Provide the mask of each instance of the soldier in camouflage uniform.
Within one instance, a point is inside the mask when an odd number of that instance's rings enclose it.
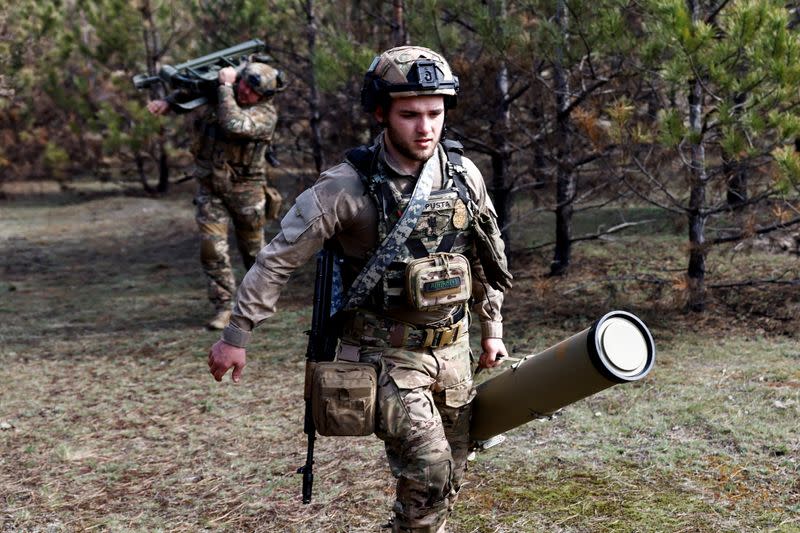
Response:
[[[196,218],[201,238],[201,263],[206,277],[209,298],[215,308],[215,315],[207,324],[208,329],[222,329],[227,325],[231,312],[231,304],[236,287],[228,246],[228,226],[232,221],[238,248],[247,270],[253,265],[257,254],[264,244],[264,229],[266,216],[276,216],[280,206],[280,195],[267,182],[265,153],[269,148],[277,121],[277,114],[270,97],[281,87],[280,72],[265,63],[251,62],[240,73],[231,67],[220,69],[217,105],[207,106],[204,116],[196,121],[196,130],[192,151],[195,158],[194,176],[199,186],[194,202],[196,206]],[[163,114],[175,107],[170,104],[180,95],[150,102],[147,107],[153,114]]]
[[[355,308],[345,312],[338,358],[374,363],[378,370],[378,415],[375,434],[384,441],[390,468],[397,481],[392,530],[406,532],[441,532],[460,488],[470,444],[469,433],[470,403],[474,395],[468,331],[470,319],[469,306],[480,322],[482,337],[479,367],[494,367],[505,350],[502,339],[502,292],[492,287],[478,258],[472,228],[476,216],[496,217],[480,172],[468,158],[454,166],[440,141],[446,109],[455,105],[458,84],[446,61],[437,53],[422,47],[399,47],[377,56],[366,76],[361,98],[365,108],[385,127],[372,147],[324,172],[314,186],[301,194],[281,223],[281,232],[263,249],[239,288],[231,321],[209,353],[209,368],[218,382],[231,367],[233,381],[240,381],[251,330],[275,313],[279,293],[294,269],[308,262],[326,241],[337,248],[343,257],[342,276],[346,288],[359,285],[354,281],[409,203],[415,183],[428,183],[432,190],[422,209],[422,216],[377,284]],[[421,274],[416,287],[407,287],[409,267],[415,259],[436,263],[438,257],[448,263],[448,272],[471,268],[472,281],[465,289],[453,277],[435,282]],[[491,243],[502,257],[503,245],[497,234]],[[432,294],[443,298],[419,303],[410,293],[430,299]],[[349,291],[350,301],[359,299],[355,289]]]

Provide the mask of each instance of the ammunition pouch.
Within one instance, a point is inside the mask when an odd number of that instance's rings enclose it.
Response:
[[[211,122],[203,124],[201,132],[196,140],[192,151],[197,158],[209,161],[215,166],[230,165],[233,171],[232,180],[237,181],[259,180],[263,178],[263,168],[265,160],[265,156],[269,143],[250,139],[242,139],[226,135],[217,123]]]
[[[500,237],[500,231],[495,218],[491,213],[485,211],[476,215],[473,224],[473,230],[476,251],[488,282],[495,289],[503,291],[511,288],[513,277],[508,269],[506,257],[503,250],[498,248],[497,243],[502,241]]]
[[[405,289],[409,302],[415,309],[425,311],[440,307],[466,303],[470,299],[472,282],[469,263],[465,256],[455,253],[436,253],[426,257],[414,260],[407,265],[405,276]]]
[[[365,436],[374,433],[377,401],[377,372],[374,364],[340,361],[331,362],[310,362],[307,367],[306,381],[308,385],[310,376],[310,395],[313,418],[317,433],[324,436]]]

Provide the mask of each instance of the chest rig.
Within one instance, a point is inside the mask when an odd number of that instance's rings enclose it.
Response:
[[[468,209],[469,199],[465,183],[466,171],[462,164],[461,154],[462,146],[459,142],[446,140],[442,142],[447,158],[441,189],[431,192],[416,226],[395,258],[386,270],[381,281],[365,305],[379,312],[408,307],[405,281],[406,269],[412,261],[440,253],[468,254],[472,247],[472,216]],[[368,147],[364,146],[350,151],[346,157],[357,170],[378,211],[378,242],[382,242],[405,210],[410,200],[411,192],[402,193],[388,177],[384,164],[378,160],[376,146]]]
[[[197,132],[193,149],[194,155],[200,159],[209,161],[215,166],[229,165],[238,175],[246,175],[260,171],[265,165],[265,153],[269,146],[268,142],[246,138],[239,138],[227,134],[220,124],[215,109],[210,109],[203,117],[198,119],[195,125]]]

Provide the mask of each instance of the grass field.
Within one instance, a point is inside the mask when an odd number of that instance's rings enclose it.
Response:
[[[314,502],[300,504],[298,467],[304,462],[302,379],[312,277],[310,267],[299,271],[286,288],[279,315],[257,330],[242,384],[215,383],[206,369],[207,350],[219,335],[201,328],[210,313],[199,268],[189,187],[161,199],[112,192],[11,197],[0,201],[0,359],[6,377],[0,391],[0,531],[378,531],[389,515],[394,490],[380,442],[373,437],[318,439]],[[462,498],[449,523],[450,532],[800,532],[800,287],[772,284],[711,290],[709,311],[700,315],[682,313],[684,252],[681,223],[661,218],[650,228],[578,245],[569,277],[547,279],[547,249],[517,254],[514,266],[517,282],[506,304],[507,345],[517,356],[538,351],[586,327],[611,308],[637,313],[651,327],[658,350],[656,366],[643,382],[615,387],[568,407],[552,420],[536,421],[507,433],[507,442],[480,454],[470,465]],[[718,250],[710,255],[709,283],[753,279],[800,279],[798,258],[755,248]],[[531,222],[514,242],[518,250],[548,240],[545,223]],[[578,222],[578,232],[614,223],[620,214],[609,212]],[[648,219],[658,214],[630,211],[629,219]]]

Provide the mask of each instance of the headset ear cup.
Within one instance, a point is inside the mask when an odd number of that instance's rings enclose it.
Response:
[[[362,109],[366,112],[372,112],[372,99],[370,96],[368,88],[366,84],[362,87],[360,97]]]
[[[365,111],[370,113],[375,111],[378,101],[381,89],[379,81],[382,81],[378,79],[372,74],[367,74],[361,93],[361,101],[362,107]]]

